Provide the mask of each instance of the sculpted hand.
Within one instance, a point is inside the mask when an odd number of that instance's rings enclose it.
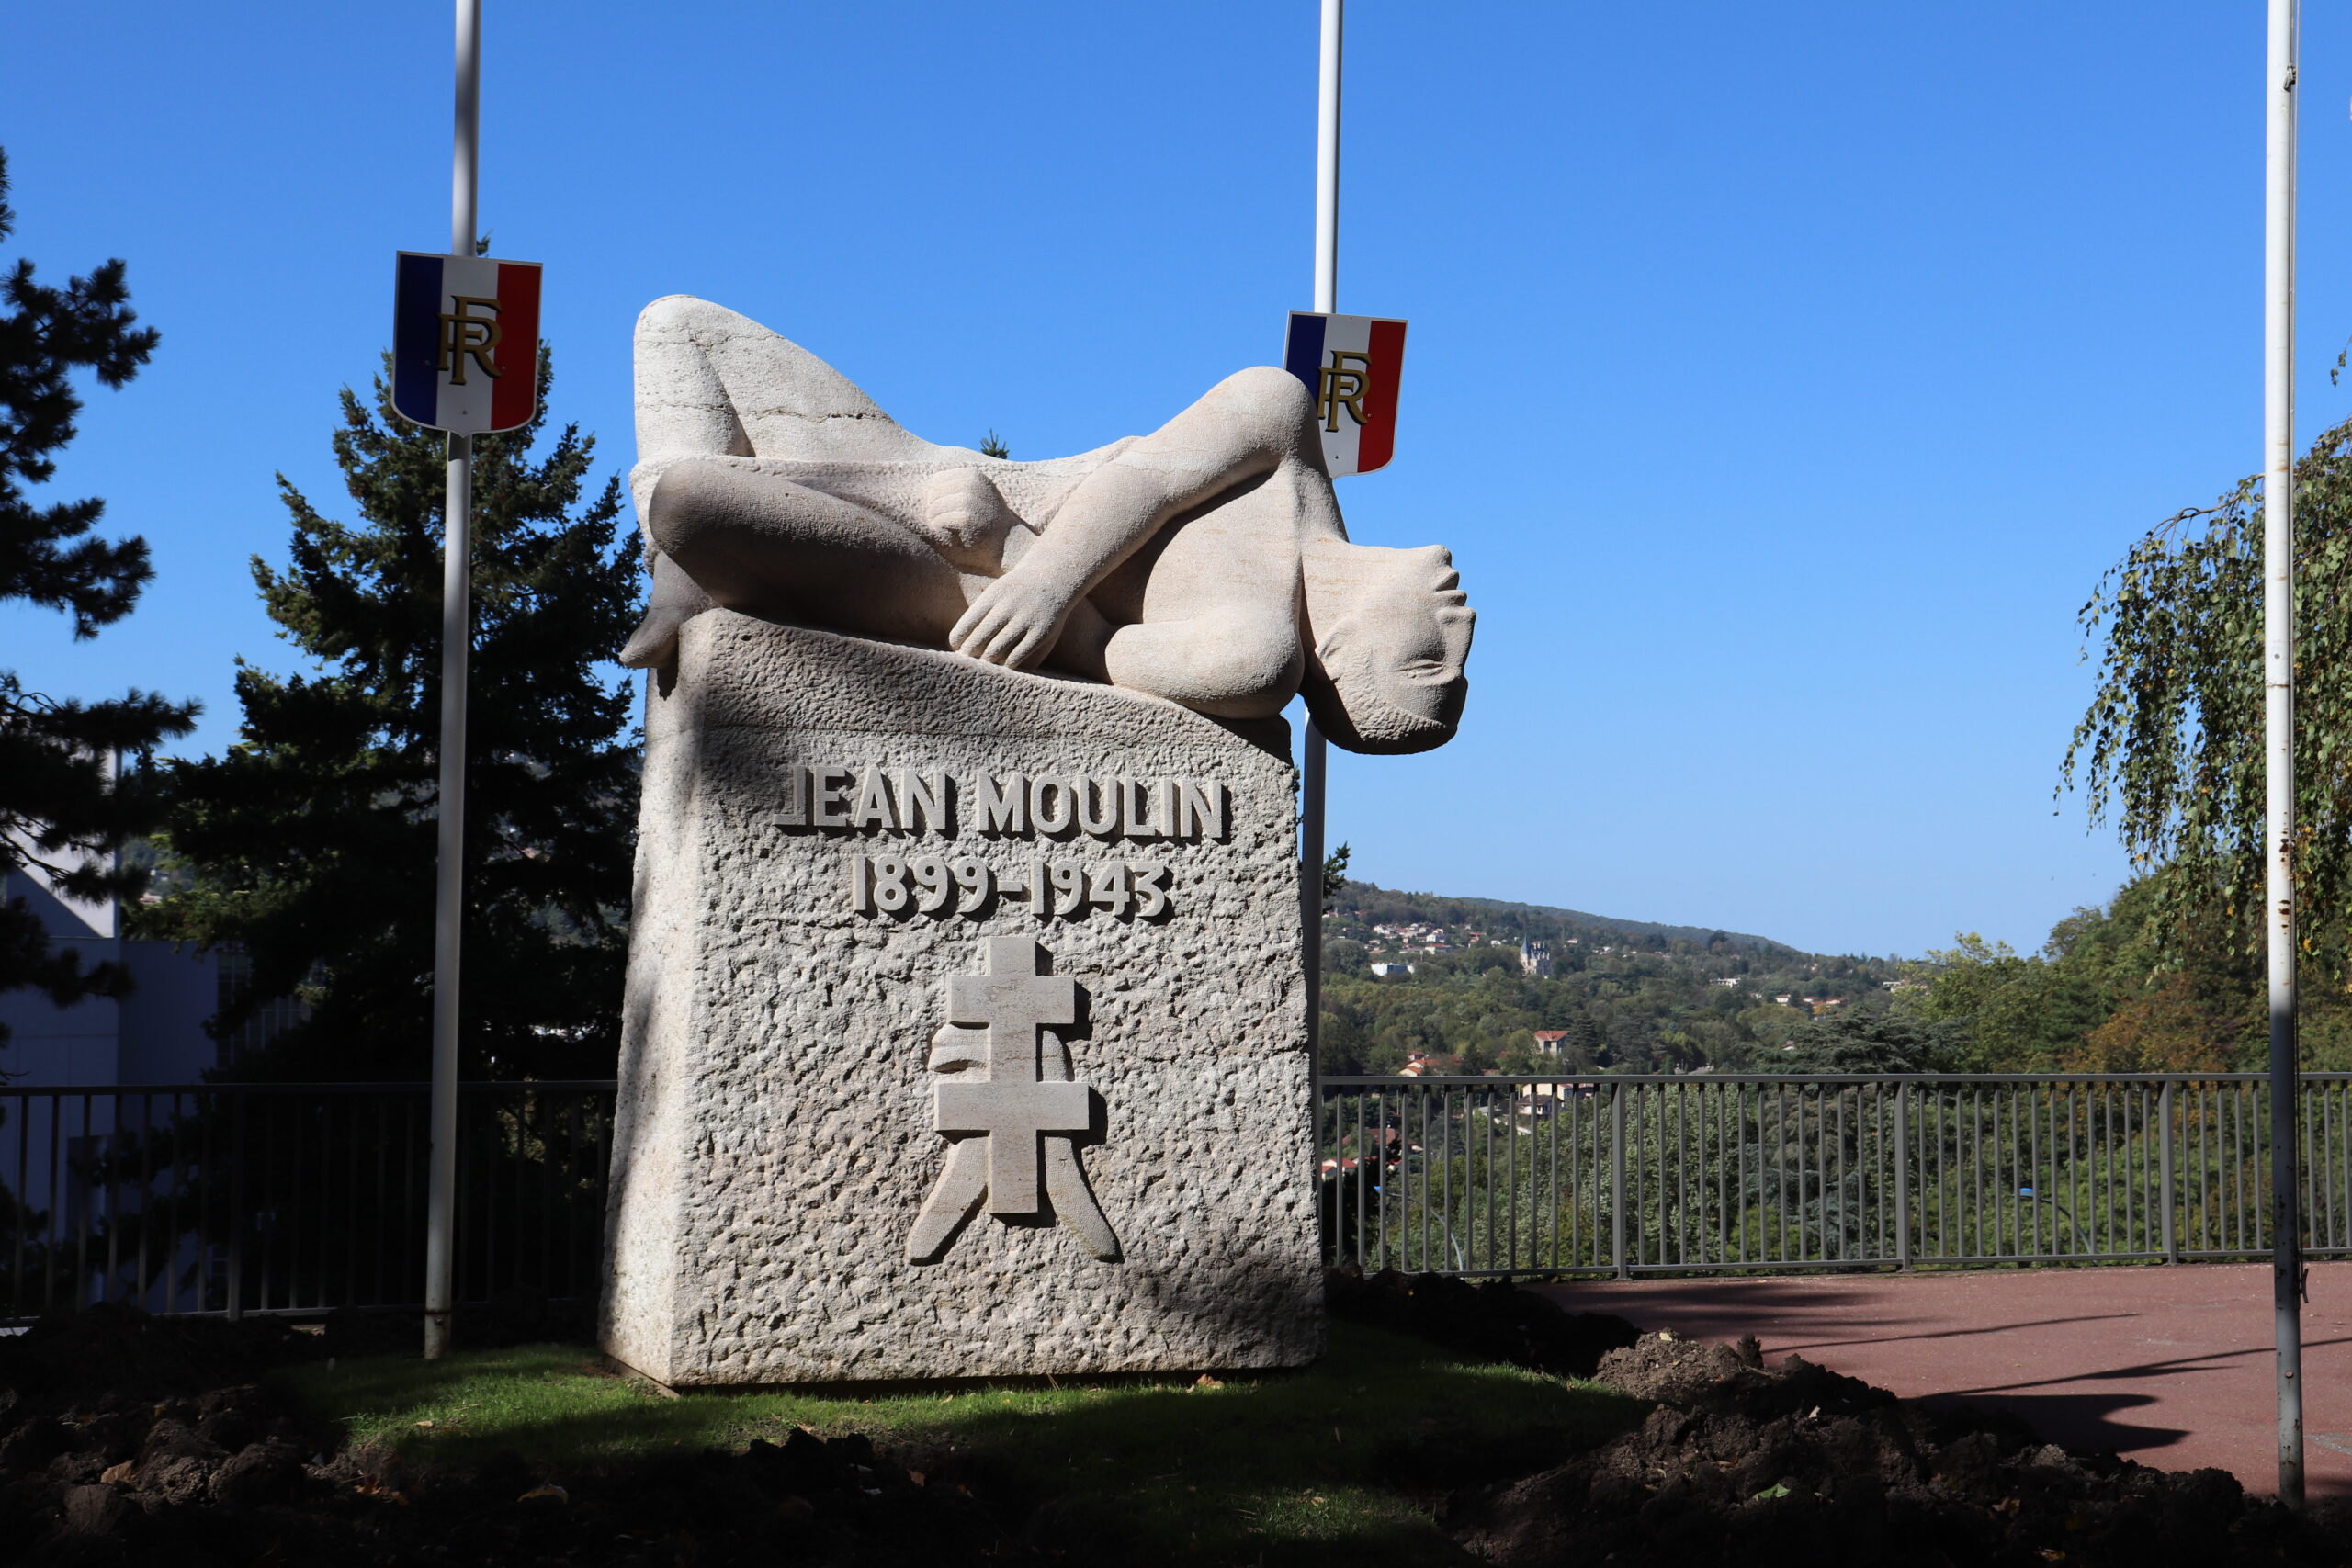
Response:
[[[972,603],[949,634],[949,646],[956,651],[985,661],[1019,669],[1032,662],[1051,648],[1075,597],[1016,570],[992,581]]]

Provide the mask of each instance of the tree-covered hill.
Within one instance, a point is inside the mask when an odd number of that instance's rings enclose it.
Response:
[[[1795,956],[1797,951],[1763,937],[1705,928],[1618,919],[1551,907],[1482,898],[1389,891],[1369,884],[1349,881],[1338,913],[1371,924],[1429,922],[1478,931],[1497,938],[1622,942],[1690,942],[1703,948],[1724,944],[1750,952]]]
[[[2182,900],[2166,884],[2188,873],[2169,865],[2133,880],[2105,907],[2079,908],[2056,924],[2040,953],[2023,953],[1970,932],[1914,960],[1810,954],[1764,939],[1476,899],[1398,893],[1351,881],[1338,885],[1325,926],[1323,1056],[1326,1072],[1396,1072],[1419,1054],[1439,1071],[1913,1070],[1989,1072],[2215,1071],[2259,1069],[2267,1055],[2262,956],[2235,919],[2177,924]],[[2301,996],[2301,1055],[2306,1070],[2352,1070],[2352,988],[2313,984]],[[1544,943],[1551,974],[1536,973],[1521,943]],[[1537,1032],[1566,1032],[1555,1048]]]
[[[1419,1055],[1457,1070],[1658,1071],[1752,1063],[1794,1041],[1816,1017],[1884,1014],[1907,970],[1897,959],[1808,954],[1766,938],[1489,900],[1396,892],[1350,880],[1340,886],[1325,922],[1323,1055],[1327,1072],[1395,1072]],[[1521,943],[1543,943],[1549,960],[1548,976],[1532,967]],[[1537,1033],[1566,1031],[1554,1049],[1540,1049]]]

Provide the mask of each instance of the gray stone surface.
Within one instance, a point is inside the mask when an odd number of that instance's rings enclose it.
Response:
[[[1287,727],[1280,720],[1219,721],[1148,695],[715,611],[692,617],[651,695],[602,1330],[611,1355],[665,1383],[693,1385],[1271,1367],[1311,1360],[1322,1345]],[[914,1232],[946,1170],[954,1150],[984,1174],[989,1096],[967,1090],[1008,1074],[1030,1085],[1043,1167],[981,1201],[941,1241]],[[981,831],[975,781],[1044,780],[1030,800],[1047,818],[1089,816],[1057,833]],[[970,987],[1014,969],[1022,946],[989,938],[1034,939],[1044,976],[1074,984],[1073,1023],[1059,1026],[1056,988],[1042,977],[1001,1009]],[[912,801],[944,772],[952,835]],[[1057,1213],[1052,1193],[1082,1179],[1101,1214]],[[1062,1137],[1076,1089],[1091,1096],[1091,1132]],[[1055,913],[1042,919],[1025,883],[1039,858]],[[866,826],[809,826],[864,807]]]

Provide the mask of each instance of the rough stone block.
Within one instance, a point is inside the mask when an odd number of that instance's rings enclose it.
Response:
[[[685,624],[677,664],[650,694],[602,1334],[610,1355],[666,1384],[703,1385],[1280,1367],[1311,1360],[1322,1342],[1288,729],[1280,720],[1221,723],[1155,697],[718,611]]]

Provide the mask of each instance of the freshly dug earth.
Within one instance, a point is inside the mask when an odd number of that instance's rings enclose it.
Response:
[[[1326,1303],[1331,1315],[1424,1338],[1472,1359],[1508,1362],[1559,1377],[1589,1381],[1606,1353],[1634,1345],[1640,1336],[1633,1324],[1611,1314],[1568,1313],[1551,1301],[1500,1280],[1474,1285],[1456,1277],[1384,1270],[1368,1277],[1351,1267],[1326,1270]]]
[[[505,1453],[467,1470],[410,1471],[382,1448],[344,1448],[341,1430],[314,1426],[262,1381],[272,1366],[378,1348],[368,1322],[338,1321],[313,1336],[267,1322],[173,1321],[96,1308],[0,1342],[0,1563],[301,1568],[421,1563],[523,1565],[948,1564],[1012,1559],[1080,1561],[1032,1528],[1053,1508],[980,1472],[910,1474],[856,1435],[825,1440],[803,1429],[741,1450],[684,1450],[557,1478]],[[2328,1503],[2301,1518],[2244,1494],[2225,1472],[2170,1473],[2047,1446],[2014,1416],[1911,1403],[1792,1357],[1768,1371],[1751,1338],[1736,1348],[1634,1333],[1621,1318],[1571,1314],[1511,1288],[1421,1277],[1335,1275],[1329,1283],[1334,1314],[1423,1335],[1455,1353],[1598,1379],[1658,1406],[1639,1428],[1524,1480],[1525,1454],[1466,1450],[1434,1487],[1471,1483],[1443,1503],[1445,1529],[1469,1551],[1509,1568],[1599,1564],[1912,1564],[2038,1568],[2045,1564],[2340,1564],[2352,1562],[2352,1519]]]
[[[1768,1371],[1751,1337],[1736,1349],[1658,1334],[1600,1358],[1597,1377],[1628,1393],[1662,1402],[1640,1428],[1533,1478],[1456,1495],[1447,1510],[1447,1529],[1469,1551],[1509,1568],[1555,1568],[1588,1564],[1795,1564],[2014,1565],[2077,1564],[2338,1564],[2352,1561],[2352,1517],[2325,1502],[2300,1518],[2272,1502],[2248,1499],[2233,1477],[2219,1469],[2167,1473],[2109,1456],[2082,1457],[2043,1443],[2018,1418],[1954,1405],[1920,1405],[1793,1357]]]
[[[986,1510],[946,1475],[924,1484],[879,1458],[863,1436],[827,1440],[795,1430],[781,1446],[757,1440],[742,1451],[677,1452],[594,1477],[577,1501],[509,1454],[462,1475],[409,1473],[383,1449],[341,1450],[341,1433],[313,1428],[255,1380],[271,1366],[350,1350],[365,1335],[304,1335],[271,1322],[157,1319],[99,1307],[0,1342],[0,1562],[177,1568],[414,1563],[725,1565],[783,1561],[888,1565],[965,1562],[1006,1548]]]

